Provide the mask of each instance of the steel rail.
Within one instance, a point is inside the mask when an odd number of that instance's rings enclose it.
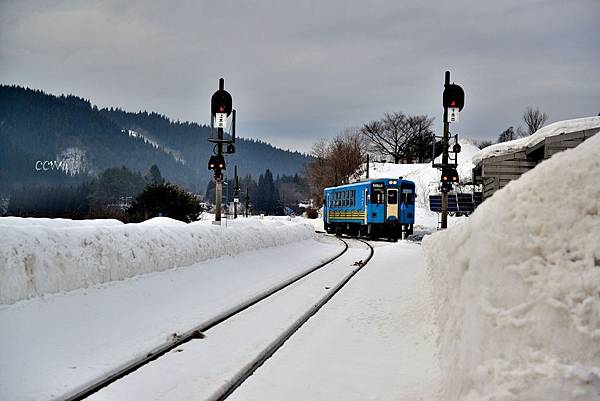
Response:
[[[234,376],[230,382],[221,387],[217,392],[207,399],[211,401],[222,401],[226,399],[249,377],[267,360],[284,345],[285,342],[293,335],[313,316],[339,292],[371,259],[374,254],[374,249],[372,245],[361,239],[354,239],[368,245],[370,253],[368,257],[359,265],[349,273],[334,287],[289,327],[286,331],[281,334],[268,346],[244,369]]]

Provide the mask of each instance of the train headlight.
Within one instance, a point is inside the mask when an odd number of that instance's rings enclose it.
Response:
[[[390,179],[389,184],[397,184],[397,181],[395,180],[391,180]]]

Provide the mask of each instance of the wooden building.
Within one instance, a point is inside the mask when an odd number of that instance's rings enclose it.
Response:
[[[473,183],[482,185],[483,198],[484,200],[492,196],[494,192],[502,188],[512,180],[520,177],[520,175],[533,168],[539,163],[557,153],[566,149],[575,147],[588,138],[600,132],[600,128],[589,129],[560,134],[547,137],[537,144],[503,154],[484,158],[476,164],[473,170]]]

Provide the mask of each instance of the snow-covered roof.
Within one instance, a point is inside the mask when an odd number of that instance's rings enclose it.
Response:
[[[517,139],[493,145],[485,148],[473,156],[473,163],[477,164],[482,160],[491,157],[503,155],[531,147],[543,141],[545,138],[565,133],[575,132],[584,130],[600,128],[600,116],[589,117],[559,121],[548,125],[541,128],[531,135],[527,137]]]

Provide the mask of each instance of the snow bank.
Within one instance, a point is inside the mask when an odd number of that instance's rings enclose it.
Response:
[[[494,156],[498,156],[534,146],[544,140],[545,138],[561,134],[591,129],[600,129],[600,118],[599,116],[559,121],[541,128],[531,135],[526,137],[492,145],[483,149],[482,151],[474,155],[472,162],[477,165],[482,159]]]
[[[76,220],[57,218],[32,218],[10,217],[0,217],[0,231],[6,226],[31,227],[68,228],[66,227],[89,227],[111,226],[124,225],[121,221],[113,219]]]
[[[443,400],[600,400],[600,178],[600,135],[596,135],[575,148],[559,153],[509,184],[483,203],[467,221],[452,228],[426,237],[422,243],[427,255],[441,335],[439,339],[441,364],[445,377]]]
[[[166,218],[157,218],[138,224],[123,224],[115,220],[80,221],[7,217],[0,219],[0,231],[2,238],[0,249],[0,304],[6,304],[37,296],[75,289],[146,273],[164,270],[226,255],[233,255],[249,250],[281,245],[315,237],[314,229],[309,224],[302,224],[298,221],[276,220],[242,219],[227,222],[227,226],[217,226],[205,221],[188,224]]]

